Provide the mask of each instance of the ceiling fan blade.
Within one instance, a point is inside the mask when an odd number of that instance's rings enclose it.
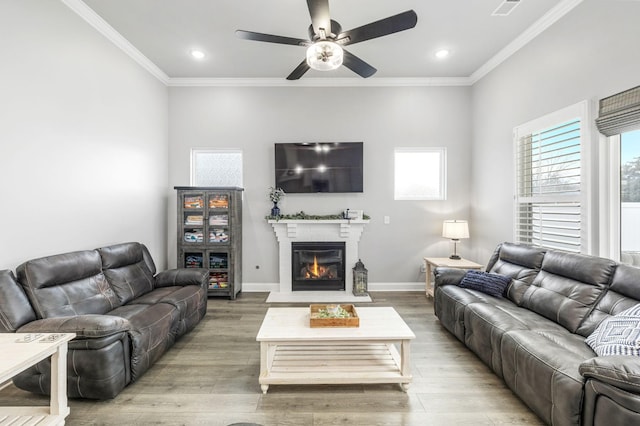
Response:
[[[417,14],[412,10],[404,12],[369,24],[346,31],[338,35],[336,42],[344,45],[348,45],[384,36],[409,29],[415,27],[417,20]]]
[[[305,58],[293,71],[292,71],[290,75],[285,78],[288,80],[296,80],[301,78],[310,68]]]
[[[377,69],[373,67],[356,56],[347,51],[343,49],[343,65],[362,77],[367,78],[371,76],[376,73]]]
[[[324,30],[325,34],[325,37],[331,35],[331,24],[328,0],[307,0],[308,7],[312,23],[312,25],[315,35],[322,38],[320,30]]]
[[[236,36],[242,39],[274,43],[301,46],[307,46],[311,44],[309,40],[280,36],[260,33],[248,31],[240,30],[236,30]]]

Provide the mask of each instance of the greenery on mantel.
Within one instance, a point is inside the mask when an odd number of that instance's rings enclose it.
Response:
[[[343,214],[327,215],[312,215],[308,214],[303,211],[293,214],[285,214],[277,216],[268,215],[266,218],[268,220],[340,220],[344,219]],[[363,220],[368,220],[371,218],[367,215],[363,215]]]

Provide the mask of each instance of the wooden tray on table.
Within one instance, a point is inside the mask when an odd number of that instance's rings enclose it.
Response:
[[[340,304],[339,306],[347,312],[351,316],[347,317],[321,317],[321,311],[327,310],[327,307],[335,306],[337,305],[325,304],[310,304],[310,328],[331,327],[359,327],[359,319],[354,305],[350,304]]]

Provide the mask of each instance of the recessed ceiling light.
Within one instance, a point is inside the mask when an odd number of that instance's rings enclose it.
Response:
[[[442,50],[438,50],[435,54],[436,57],[440,59],[446,58],[450,53],[450,51],[446,49],[440,49]]]
[[[205,53],[202,51],[200,50],[194,49],[190,51],[191,56],[196,59],[202,59],[205,57]]]

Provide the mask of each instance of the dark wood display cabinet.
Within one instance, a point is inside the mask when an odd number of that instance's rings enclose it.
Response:
[[[234,300],[242,288],[242,188],[232,187],[177,187],[177,224],[177,267],[194,268],[204,268],[209,270],[209,296],[227,296]]]

